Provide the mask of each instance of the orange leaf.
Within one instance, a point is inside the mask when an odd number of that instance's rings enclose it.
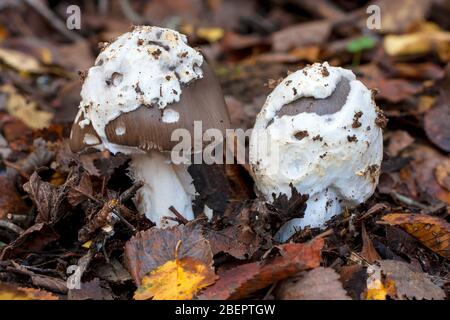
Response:
[[[294,275],[301,271],[315,268],[320,265],[321,251],[325,241],[321,238],[316,238],[307,243],[291,243],[279,246],[281,256],[276,257],[268,261],[249,263],[227,270],[220,274],[220,279],[212,286],[206,289],[199,297],[199,299],[238,299],[247,297],[250,294],[269,285]]]
[[[438,254],[445,258],[450,259],[450,224],[443,219],[423,214],[407,214],[395,213],[386,215],[381,219],[389,225],[400,227],[423,243],[427,247]]]
[[[47,291],[29,288],[16,287],[10,284],[0,283],[0,300],[58,300],[58,297]]]

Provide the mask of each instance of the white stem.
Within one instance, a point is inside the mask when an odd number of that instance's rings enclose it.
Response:
[[[175,217],[174,213],[168,209],[171,205],[188,220],[194,219],[192,207],[192,201],[195,196],[195,188],[192,182],[192,178],[187,171],[187,167],[182,165],[171,165],[169,156],[157,151],[153,151],[146,154],[133,155],[130,167],[131,172],[135,181],[144,181],[144,186],[139,189],[134,200],[139,211],[145,213],[146,217],[156,224],[157,227],[164,228],[173,225],[177,223],[171,220],[161,219],[165,216]]]
[[[309,198],[306,204],[307,204],[303,218],[295,218],[285,223],[277,232],[274,238],[279,242],[285,242],[298,231],[307,226],[314,227],[323,227],[325,222],[329,220],[333,216],[339,214],[341,211],[341,205],[338,200],[336,195],[333,191],[329,190],[314,195]]]

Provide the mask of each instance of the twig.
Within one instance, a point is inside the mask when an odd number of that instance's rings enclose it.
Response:
[[[406,196],[400,194],[394,191],[393,190],[390,194],[392,197],[401,202],[409,206],[414,206],[419,208],[425,210],[428,208],[427,206],[420,203]]]
[[[265,295],[262,300],[267,300],[270,295],[276,286],[277,284],[277,282],[273,283],[272,285]]]
[[[324,232],[316,236],[315,238],[323,238],[327,237],[332,234],[333,234],[334,230],[332,229],[328,229],[330,230],[327,230]]]
[[[83,191],[78,189],[78,188],[72,186],[68,186],[72,189],[92,200],[95,202],[103,205],[104,204],[103,202],[88,194]]]
[[[20,235],[21,234],[25,231],[24,230],[11,222],[4,220],[0,220],[0,227],[2,227],[11,231],[15,232],[15,233]]]
[[[134,226],[130,223],[122,216],[118,210],[114,209],[113,212],[119,219],[122,222],[131,230],[134,232],[132,233],[136,232],[136,230]]]
[[[186,224],[190,221],[188,220],[182,216],[180,212],[179,212],[172,206],[170,206],[169,209],[176,217],[180,223],[181,222],[182,224]]]
[[[120,0],[119,3],[123,13],[124,13],[125,17],[129,20],[134,24],[143,24],[145,21],[145,19],[134,11],[134,10],[131,6],[128,0]]]
[[[120,195],[119,200],[122,203],[126,201],[135,195],[138,189],[139,189],[145,184],[141,181],[137,181],[133,186],[126,190]]]
[[[67,28],[63,21],[42,2],[38,0],[23,0],[32,8],[44,18],[45,18],[50,25],[59,32],[63,35],[70,40],[74,42],[83,40],[83,38],[77,34],[67,29]]]

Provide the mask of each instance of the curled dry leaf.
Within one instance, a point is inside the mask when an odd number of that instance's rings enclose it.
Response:
[[[370,263],[372,263],[376,261],[381,259],[381,258],[377,252],[372,242],[372,241],[367,233],[364,223],[362,225],[362,234],[363,246],[360,255],[364,258]]]
[[[392,226],[398,226],[416,238],[427,247],[438,254],[445,258],[450,259],[450,224],[443,219],[423,214],[407,214],[395,213],[383,216],[382,220]]]
[[[382,260],[379,262],[380,266],[374,265],[368,268],[368,273],[370,272],[372,276],[373,284],[378,283],[380,287],[377,295],[374,294],[376,289],[370,288],[370,284],[368,282],[368,297],[380,298],[388,296],[394,299],[399,299],[436,300],[441,300],[445,298],[445,294],[443,290],[436,285],[429,279],[425,273],[413,271],[409,264],[401,261],[393,260]],[[374,273],[377,275],[377,279],[373,278]]]
[[[425,145],[419,144],[415,144],[401,154],[404,157],[410,157],[414,159],[401,169],[400,173],[400,177],[407,187],[411,197],[417,198],[422,194],[427,194],[432,197],[440,200],[450,205],[450,191],[440,185],[435,176],[435,171],[437,166],[449,160],[449,157],[443,155],[435,149]]]
[[[155,300],[183,300],[192,299],[196,292],[214,283],[217,277],[212,267],[190,257],[179,259],[171,260],[159,267],[143,278],[141,286],[137,290],[134,296],[134,300],[147,300],[152,298]]]
[[[47,224],[43,223],[37,223],[28,229],[23,233],[14,241],[5,247],[1,253],[0,257],[0,261],[11,259],[26,253],[42,250],[45,246],[59,238],[59,235],[54,231],[52,227]]]
[[[276,298],[283,300],[350,300],[339,279],[339,275],[331,268],[318,267],[318,268],[309,271],[301,272],[298,276],[284,280],[279,284],[275,292]]]
[[[174,259],[174,251],[179,241],[182,241],[178,251],[178,258],[180,259],[188,257],[204,264],[204,265],[211,266],[213,262],[213,255],[208,241],[204,238],[201,227],[194,222],[185,225],[181,225],[165,229],[152,228],[138,233],[127,242],[125,246],[125,264],[133,279],[137,285],[140,285],[145,275],[151,271]]]
[[[46,71],[45,69],[38,60],[31,56],[26,54],[19,51],[4,48],[0,48],[0,61],[5,64],[12,68],[22,72],[33,73],[43,73]]]
[[[58,297],[49,292],[42,290],[30,288],[17,287],[11,284],[4,283],[0,283],[0,300],[58,300]]]
[[[316,238],[307,243],[292,243],[279,246],[281,256],[276,257],[266,261],[260,262],[248,263],[225,271],[219,275],[220,279],[212,286],[203,291],[199,296],[199,299],[229,300],[244,298],[256,291],[264,288],[274,283],[294,275],[301,271],[315,268],[320,265],[321,255],[321,251],[325,241],[321,238]]]

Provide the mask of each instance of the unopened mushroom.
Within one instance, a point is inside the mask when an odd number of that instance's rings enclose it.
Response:
[[[276,236],[279,241],[286,241],[295,231],[307,226],[314,227],[321,227],[333,216],[340,213],[344,207],[351,208],[367,200],[373,193],[378,182],[383,151],[382,128],[386,121],[382,113],[375,104],[372,96],[373,92],[356,79],[352,71],[322,63],[310,66],[289,75],[271,92],[257,117],[250,141],[250,161],[257,188],[269,203],[277,197],[284,194],[291,198],[291,186],[296,188],[299,193],[309,196],[303,218],[293,219],[280,228]]]
[[[170,225],[163,216],[175,216],[169,208],[172,206],[187,219],[193,219],[192,201],[196,193],[191,177],[187,170],[187,165],[171,163],[170,151],[179,141],[171,141],[172,132],[176,129],[185,129],[192,133],[194,129],[194,121],[201,121],[203,132],[212,127],[224,132],[229,126],[229,117],[218,80],[201,54],[189,46],[185,36],[175,31],[157,27],[139,26],[117,38],[114,42],[105,46],[86,75],[81,92],[82,100],[71,133],[71,148],[75,153],[91,147],[116,153],[120,152],[131,155],[130,173],[133,178],[144,182],[144,186],[137,193],[135,202],[139,210],[160,227]]]

